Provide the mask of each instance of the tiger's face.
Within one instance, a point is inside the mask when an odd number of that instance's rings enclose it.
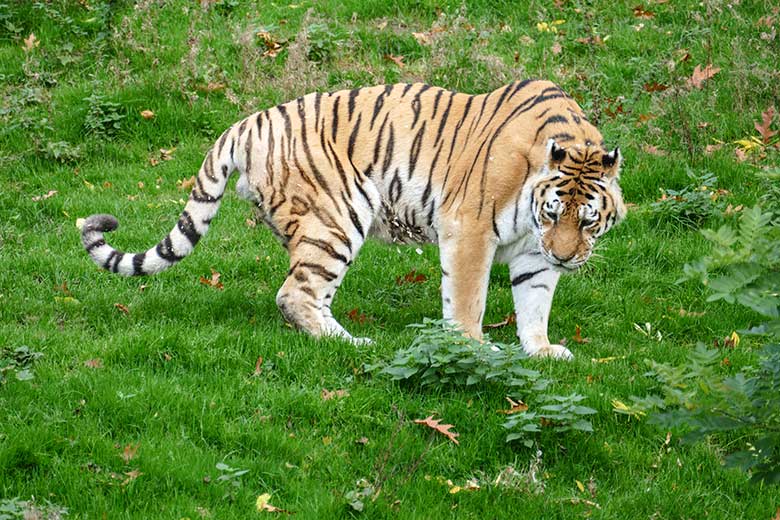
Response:
[[[552,139],[548,142],[546,160],[540,176],[532,191],[531,203],[535,229],[540,245],[541,252],[549,263],[560,271],[573,271],[582,266],[591,256],[596,240],[624,217],[625,207],[618,181],[621,158],[618,148],[608,153],[600,146],[589,143],[561,148]]]

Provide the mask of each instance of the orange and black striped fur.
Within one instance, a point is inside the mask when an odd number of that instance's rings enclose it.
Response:
[[[355,341],[331,315],[331,302],[347,270],[368,236],[399,243],[437,243],[441,251],[443,316],[457,322],[467,335],[480,338],[490,267],[495,262],[509,263],[520,338],[529,354],[571,357],[568,350],[547,340],[547,318],[559,273],[576,269],[588,259],[596,239],[622,218],[625,211],[618,182],[620,151],[608,152],[597,129],[590,124],[575,101],[552,82],[529,80],[510,84],[488,94],[468,95],[422,84],[399,84],[308,95],[244,118],[224,132],[207,154],[190,197],[175,227],[159,244],[143,253],[123,254],[107,244],[102,233],[116,229],[117,219],[108,215],[91,215],[82,228],[82,242],[94,261],[103,268],[126,276],[158,273],[190,254],[217,212],[230,174],[238,170],[237,191],[258,206],[263,218],[289,252],[291,268],[275,299],[285,319],[315,336],[336,335]]]

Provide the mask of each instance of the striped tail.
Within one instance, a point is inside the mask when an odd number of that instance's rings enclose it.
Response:
[[[106,243],[103,233],[117,229],[119,223],[114,216],[102,214],[92,215],[86,219],[81,229],[82,243],[94,262],[104,269],[126,276],[134,276],[154,274],[163,271],[190,254],[201,237],[206,234],[211,221],[218,211],[230,175],[236,168],[233,156],[236,138],[228,135],[233,131],[233,127],[224,133],[216,145],[208,152],[196,178],[196,183],[176,225],[157,245],[142,253],[125,253],[117,250]]]

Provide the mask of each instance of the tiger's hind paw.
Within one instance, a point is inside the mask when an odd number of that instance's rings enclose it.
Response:
[[[355,345],[361,346],[362,345],[370,345],[374,343],[373,340],[367,337],[352,337],[350,340],[351,343]]]

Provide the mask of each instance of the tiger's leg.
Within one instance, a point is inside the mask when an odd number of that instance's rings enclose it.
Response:
[[[548,320],[554,292],[560,273],[551,268],[541,254],[520,254],[509,262],[509,267],[518,329],[517,333],[526,353],[532,356],[544,357],[548,356],[564,359],[570,359],[574,356],[568,349],[560,345],[550,343],[548,337]]]
[[[444,319],[456,322],[463,330],[466,335],[475,339],[482,339],[482,321],[484,314],[491,267],[496,248],[496,242],[485,238],[492,236],[490,231],[483,233],[473,231],[461,234],[449,233],[445,230],[440,235],[439,243],[442,278],[441,284],[443,315]]]
[[[338,336],[359,344],[369,342],[364,338],[353,338],[332,316],[330,305],[347,270],[363,243],[364,237],[350,219],[343,222],[321,208],[299,221],[297,229],[288,242],[290,257],[290,268],[287,278],[277,294],[276,302],[286,320],[316,337],[325,336]],[[371,215],[362,211],[355,221],[370,225]]]

